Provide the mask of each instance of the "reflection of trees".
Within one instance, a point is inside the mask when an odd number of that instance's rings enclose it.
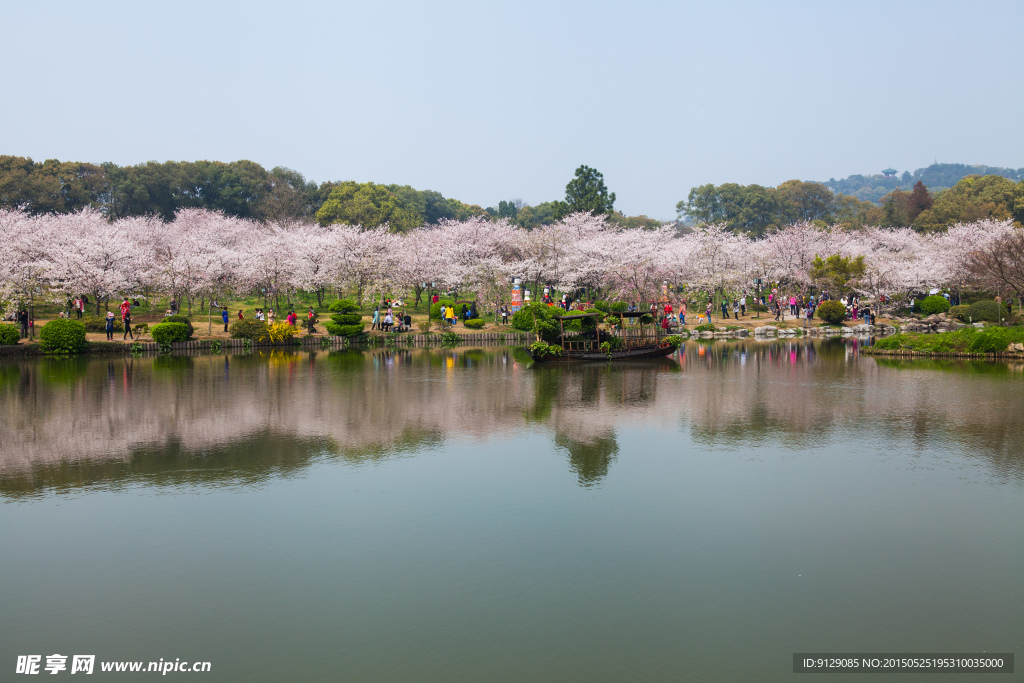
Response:
[[[245,355],[50,360],[0,364],[0,495],[136,479],[171,485],[249,484],[296,471],[321,456],[359,464],[442,445],[448,435],[494,438],[528,425],[548,431],[585,487],[600,482],[617,456],[616,429],[627,425],[686,430],[697,443],[755,448],[772,441],[805,448],[868,435],[915,449],[943,447],[978,457],[1004,476],[1024,481],[1024,457],[1018,444],[1024,431],[1024,378],[1019,365],[971,362],[891,361],[860,357],[858,345],[782,340],[770,343],[743,341],[686,346],[674,360],[640,363],[551,364],[528,367],[514,350],[373,349],[314,353],[276,352]]]
[[[570,467],[577,474],[580,486],[589,487],[598,483],[607,476],[610,464],[614,461],[618,451],[618,446],[614,432],[609,431],[605,434],[592,437],[590,441],[579,441],[562,434],[555,433],[555,445],[568,451]]]

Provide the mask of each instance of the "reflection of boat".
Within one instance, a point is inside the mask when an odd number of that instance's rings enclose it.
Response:
[[[600,316],[595,313],[583,313],[559,317],[561,352],[555,355],[541,351],[534,351],[530,354],[538,362],[613,361],[661,358],[668,356],[678,348],[678,344],[665,337],[659,337],[656,327],[653,340],[647,337],[616,336],[608,336],[603,349],[602,347],[600,327],[595,327],[595,339],[566,340],[564,322]],[[645,314],[639,313],[622,312],[618,314],[621,322],[624,318],[640,318]]]

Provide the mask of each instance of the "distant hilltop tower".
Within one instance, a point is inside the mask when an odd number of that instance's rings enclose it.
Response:
[[[897,176],[897,170],[892,168],[888,168],[883,170],[882,169],[882,173],[885,178],[890,178],[895,179]]]

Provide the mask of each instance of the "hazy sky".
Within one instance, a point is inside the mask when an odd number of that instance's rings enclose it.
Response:
[[[347,179],[406,184],[485,206],[518,196],[531,204],[562,197],[575,168],[584,163],[602,171],[620,210],[668,219],[691,187],[713,181],[775,185],[790,178],[823,180],[892,167],[911,170],[938,161],[1024,167],[1024,1],[834,2],[370,2],[23,2],[2,2],[4,38],[0,45],[4,87],[0,119],[0,154],[126,164],[150,160],[251,159],[265,166],[287,165],[318,181]]]

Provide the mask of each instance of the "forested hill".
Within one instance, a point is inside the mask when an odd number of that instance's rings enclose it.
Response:
[[[833,178],[823,183],[837,194],[852,195],[863,201],[878,203],[886,195],[895,190],[911,191],[916,183],[920,180],[930,191],[935,192],[952,187],[960,180],[969,175],[997,175],[1016,181],[1024,179],[1024,168],[1017,169],[954,163],[935,163],[925,168],[920,168],[912,172],[904,171],[893,178],[886,177],[881,173],[870,175],[853,175],[837,180]]]

